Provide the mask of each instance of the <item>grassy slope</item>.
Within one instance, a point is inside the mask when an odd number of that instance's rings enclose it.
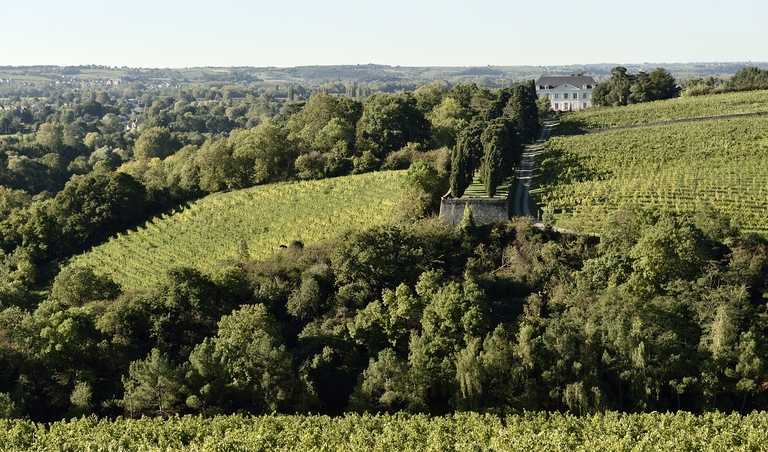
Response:
[[[465,191],[463,198],[487,198],[485,187],[481,180],[480,180],[479,172],[475,176],[472,183]],[[495,198],[502,198],[508,195],[509,186],[513,178],[507,178],[504,182],[497,187]]]
[[[631,105],[617,108],[594,108],[572,114],[564,115],[560,121],[563,128],[570,129],[577,127],[585,129],[603,128],[700,117],[761,112],[768,112],[768,91],[754,91],[695,97],[686,97],[655,102]]]
[[[755,117],[664,125],[637,129],[612,131],[594,134],[553,138],[537,157],[538,171],[536,178],[537,189],[531,192],[535,202],[555,208],[558,225],[583,230],[595,230],[605,213],[623,204],[662,205],[685,213],[705,204],[728,214],[745,229],[763,232],[768,231],[768,175],[764,170],[768,165],[768,117]],[[663,118],[683,119],[687,110],[690,117],[747,112],[768,111],[768,91],[674,100],[639,106],[646,112],[650,122]],[[637,122],[640,109],[633,107],[598,109],[570,116],[568,121],[581,121],[596,126]],[[687,103],[686,110],[672,108],[678,101]]]
[[[347,230],[363,228],[388,222],[401,195],[400,185],[404,172],[382,172],[316,181],[269,185],[231,192],[214,194],[190,204],[179,212],[154,218],[138,229],[118,236],[84,254],[73,259],[74,264],[88,264],[101,271],[110,275],[127,290],[144,287],[157,280],[170,266],[190,266],[203,270],[211,269],[219,260],[237,256],[245,242],[251,258],[263,258],[295,239],[310,244],[335,237]]]

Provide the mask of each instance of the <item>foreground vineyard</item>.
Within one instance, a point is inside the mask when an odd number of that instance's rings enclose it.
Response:
[[[694,97],[685,97],[649,103],[644,103],[614,108],[595,108],[564,116],[562,120],[562,129],[570,130],[574,128],[588,129],[603,128],[702,117],[763,112],[768,111],[768,91],[753,91]]]
[[[125,289],[145,287],[164,275],[167,269],[174,266],[188,266],[204,270],[211,268],[218,261],[247,251],[252,258],[262,258],[294,240],[309,244],[332,238],[348,229],[362,229],[388,221],[401,193],[400,185],[404,172],[382,172],[316,181],[260,186],[234,192],[214,194],[191,204],[178,213],[154,218],[138,229],[114,237],[108,242],[75,259],[75,264],[87,264],[108,274]]]
[[[768,174],[764,171],[768,164],[768,117],[752,117],[726,120],[686,123],[551,139],[537,158],[540,162],[539,188],[531,192],[539,206],[553,208],[560,224],[593,231],[608,212],[621,205],[658,205],[686,213],[708,206],[731,217],[745,230],[768,231]]]
[[[467,414],[444,417],[398,415],[390,416],[349,415],[341,418],[314,416],[217,417],[210,419],[195,417],[106,421],[86,418],[46,425],[22,421],[0,420],[0,427],[5,437],[0,444],[0,451],[74,451],[78,450],[99,451],[404,451],[546,451],[554,450],[616,451],[766,450],[765,432],[768,427],[768,417],[765,413],[743,416],[718,413],[698,416],[683,413],[665,414],[618,415],[611,413],[582,417],[558,414],[529,414],[507,417],[504,425],[496,416]]]

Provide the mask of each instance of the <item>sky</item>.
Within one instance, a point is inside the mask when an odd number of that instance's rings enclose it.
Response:
[[[266,66],[287,67],[308,65],[377,64],[408,66],[538,66],[601,63],[768,62],[768,0],[734,0],[726,3],[707,0],[578,1],[574,0],[527,1],[382,0],[250,0],[98,0],[3,0],[0,42],[0,65],[94,65],[171,68],[211,66]]]

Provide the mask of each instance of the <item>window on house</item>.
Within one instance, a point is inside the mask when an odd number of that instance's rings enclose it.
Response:
[[[564,93],[563,96],[564,99],[568,99],[568,93]]]
[[[559,93],[554,93],[554,99],[559,99]]]
[[[582,96],[583,99],[586,99],[587,97],[587,93],[583,93]]]
[[[554,109],[557,110],[559,109],[559,105],[558,103],[554,103]]]
[[[582,109],[588,108],[587,107],[587,103],[582,103]]]

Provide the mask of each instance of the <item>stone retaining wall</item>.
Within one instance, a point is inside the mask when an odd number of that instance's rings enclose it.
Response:
[[[472,212],[474,221],[476,225],[484,225],[502,221],[508,221],[510,217],[510,207],[508,197],[494,198],[451,198],[446,196],[441,199],[440,216],[445,223],[450,225],[455,228],[462,220],[465,206],[469,205]]]

